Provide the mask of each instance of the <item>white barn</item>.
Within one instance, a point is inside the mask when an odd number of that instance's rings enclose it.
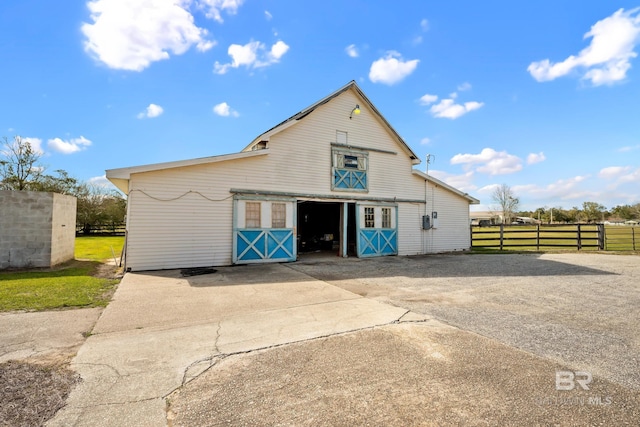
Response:
[[[107,170],[106,177],[128,196],[127,227],[125,265],[128,270],[148,270],[268,262],[294,261],[305,252],[327,250],[341,256],[359,256],[406,255],[466,250],[470,247],[469,206],[478,200],[414,168],[421,161],[353,81],[333,93],[260,135],[239,153],[180,161]]]

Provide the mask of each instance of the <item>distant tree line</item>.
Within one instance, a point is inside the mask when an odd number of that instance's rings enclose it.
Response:
[[[610,221],[619,221],[640,220],[640,203],[615,206],[610,210],[600,203],[589,201],[583,203],[581,208],[575,207],[568,209],[564,209],[560,207],[540,207],[533,211],[518,211],[519,199],[507,184],[502,184],[496,188],[492,194],[492,199],[496,205],[496,209],[502,212],[505,223],[510,223],[517,217],[529,217],[545,223],[579,223],[584,222],[588,223]]]
[[[622,222],[632,220],[640,220],[640,203],[632,204],[618,205],[610,209],[599,203],[598,202],[583,202],[582,207],[575,206],[570,209],[564,209],[560,207],[540,207],[533,211],[521,211],[516,216],[529,217],[537,219],[544,223],[579,223],[583,222],[590,223],[609,221],[614,222]]]
[[[46,168],[40,164],[41,154],[35,151],[29,142],[17,135],[11,142],[4,136],[0,150],[0,190],[53,192],[77,197],[77,224],[82,225],[83,232],[88,234],[93,226],[100,225],[118,225],[124,222],[126,211],[126,200],[120,192],[86,182],[80,182],[63,170],[55,170],[53,174],[46,173]]]

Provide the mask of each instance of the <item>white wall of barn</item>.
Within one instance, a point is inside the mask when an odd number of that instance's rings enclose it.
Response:
[[[232,264],[233,197],[230,188],[321,195],[328,197],[333,195],[424,200],[425,194],[424,180],[412,174],[412,161],[385,126],[362,102],[351,89],[318,108],[298,123],[271,137],[268,155],[207,164],[132,174],[130,180],[127,249],[127,267],[136,270],[146,270]],[[427,199],[435,208],[428,207],[427,211],[437,210],[439,214],[439,229],[423,232],[421,218],[425,211],[424,203],[398,203],[398,232],[399,254],[404,255],[464,249],[469,247],[468,224],[468,201],[446,190],[433,187]],[[397,154],[369,151],[368,192],[331,191],[331,143],[336,143],[336,131],[347,132],[348,145],[391,151]],[[361,114],[349,119],[350,112],[357,103],[361,106]]]

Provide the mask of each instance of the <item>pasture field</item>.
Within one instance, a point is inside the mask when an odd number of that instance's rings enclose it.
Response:
[[[504,226],[502,232],[502,249],[510,251],[568,250],[596,251],[600,250],[613,251],[636,251],[640,249],[640,227],[614,226],[606,226],[586,224],[576,225],[569,224],[548,226],[522,225]],[[473,226],[471,230],[472,240],[472,250],[479,252],[489,252],[500,249],[501,226],[477,227]],[[602,236],[599,234],[602,229]]]

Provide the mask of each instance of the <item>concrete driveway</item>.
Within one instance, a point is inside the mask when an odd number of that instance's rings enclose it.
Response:
[[[72,363],[72,368],[81,374],[83,381],[71,394],[65,407],[49,422],[48,426],[164,426],[167,422],[165,397],[224,358],[237,354],[397,322],[401,319],[412,320],[421,319],[405,310],[368,299],[318,280],[283,265],[263,265],[220,268],[213,274],[183,277],[178,270],[125,275],[111,302],[102,314],[92,332]]]
[[[287,267],[367,297],[437,318],[421,322],[402,322],[227,358],[170,396],[171,426],[268,425],[569,425],[637,425],[640,414],[639,349],[640,257],[591,254],[550,254],[546,255],[448,255],[341,260],[311,257]]]

